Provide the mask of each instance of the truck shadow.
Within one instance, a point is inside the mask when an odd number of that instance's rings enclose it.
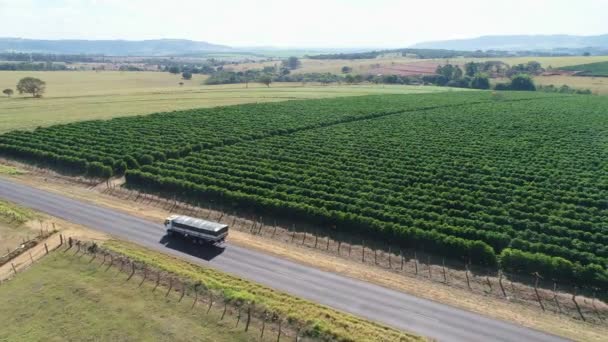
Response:
[[[159,242],[168,248],[179,251],[204,260],[209,261],[213,259],[225,251],[225,246],[221,245],[206,244],[204,245],[196,244],[191,241],[190,240],[178,237],[169,237],[164,235]]]

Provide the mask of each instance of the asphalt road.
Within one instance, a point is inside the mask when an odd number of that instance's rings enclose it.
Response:
[[[105,232],[125,240],[178,256],[184,259],[204,265],[209,265],[226,272],[319,303],[400,329],[444,341],[516,341],[520,342],[549,341],[564,341],[558,337],[449,306],[365,282],[323,271],[259,252],[237,246],[229,245],[224,249],[217,248],[207,249],[203,252],[186,243],[165,240],[162,222],[152,222],[114,210],[98,206],[20,184],[0,177],[0,197],[5,199],[93,229]]]

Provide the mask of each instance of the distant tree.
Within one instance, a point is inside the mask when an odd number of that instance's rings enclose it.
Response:
[[[178,84],[181,86],[185,85],[184,84],[184,82],[179,82]]]
[[[462,69],[458,66],[455,66],[452,76],[451,80],[458,80],[462,78],[463,77],[463,73]]]
[[[277,67],[275,66],[264,66],[262,70],[263,73],[275,73],[277,69]]]
[[[489,78],[487,74],[479,73],[472,78],[471,83],[471,88],[478,89],[489,89],[490,87],[490,83]]]
[[[470,77],[474,77],[478,72],[479,74],[479,64],[474,62],[470,62],[465,64],[465,74]]]
[[[583,56],[589,56],[592,54],[589,52],[585,52],[584,51]]]
[[[516,74],[511,80],[511,90],[530,91],[535,91],[536,87],[533,80],[529,75],[525,74]]]
[[[258,78],[258,82],[263,84],[269,87],[272,82],[272,80],[271,76],[267,75],[264,75]]]
[[[301,64],[300,60],[296,57],[292,56],[291,58],[290,56],[287,60],[283,61],[283,65],[287,68],[291,70],[297,69]]]
[[[527,66],[527,71],[531,74],[537,75],[543,72],[544,70],[539,62],[535,61],[531,61],[527,63],[526,68]]]
[[[344,73],[348,73],[352,72],[352,67],[347,66],[343,66],[341,69],[341,72]]]
[[[178,66],[173,66],[169,67],[168,71],[172,74],[179,74],[181,70],[180,69]]]
[[[353,75],[349,74],[348,74],[344,77],[344,81],[349,84],[351,84],[355,82],[355,77]]]
[[[32,94],[33,97],[41,97],[45,90],[46,84],[45,82],[37,78],[30,77],[26,77],[21,79],[18,83],[16,87],[20,94],[26,93],[28,94]]]
[[[187,71],[184,71],[182,74],[182,78],[185,80],[191,80],[192,78],[192,73]]]
[[[4,89],[3,92],[3,93],[9,97],[13,95],[14,91],[12,89],[6,88],[8,89]]]

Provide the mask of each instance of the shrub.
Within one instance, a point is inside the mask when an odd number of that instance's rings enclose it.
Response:
[[[533,80],[529,75],[523,74],[519,74],[514,76],[511,80],[511,90],[524,91],[535,91],[536,87]]]

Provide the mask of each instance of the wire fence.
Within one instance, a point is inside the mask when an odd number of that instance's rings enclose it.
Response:
[[[313,226],[243,214],[235,211],[227,212],[223,207],[209,203],[204,207],[137,191],[109,186],[104,192],[113,195],[145,204],[159,207],[170,212],[203,218],[227,224],[233,229],[256,236],[272,239],[290,245],[297,245],[395,273],[403,276],[412,277],[461,289],[480,295],[489,296],[537,308],[544,311],[594,324],[606,325],[608,321],[608,306],[605,301],[608,294],[598,293],[592,288],[582,288],[569,284],[562,284],[550,279],[545,279],[538,272],[527,275],[507,273],[499,269],[490,269],[476,266],[457,260],[444,258],[418,250],[401,248],[375,241],[371,241],[337,232],[329,233],[332,229],[317,229]]]
[[[105,249],[94,243],[68,238],[64,243],[64,248],[59,249],[63,253],[69,253],[82,259],[87,259],[88,263],[96,265],[96,269],[106,272],[116,271],[115,278],[122,283],[134,283],[139,289],[162,293],[164,297],[175,299],[179,302],[188,302],[192,310],[197,309],[202,311],[207,317],[219,317],[219,321],[233,320],[235,329],[240,327],[254,338],[265,341],[306,341],[306,327],[284,317],[279,313],[260,304],[243,299],[230,297],[219,291],[206,287],[203,282],[183,278],[173,273],[162,270],[145,263],[133,260],[116,252]]]

